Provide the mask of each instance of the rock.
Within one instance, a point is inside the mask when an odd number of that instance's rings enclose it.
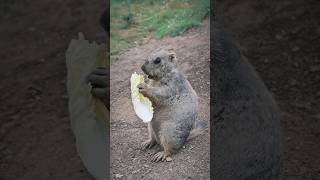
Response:
[[[140,170],[139,169],[134,171],[133,170],[132,174],[135,174],[139,172]]]
[[[123,177],[123,175],[119,174],[117,174],[115,175],[117,179],[119,179]]]
[[[172,160],[172,158],[171,157],[167,157],[166,160],[167,162],[171,162]]]

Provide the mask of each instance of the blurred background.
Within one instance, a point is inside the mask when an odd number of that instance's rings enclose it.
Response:
[[[111,61],[113,62],[117,60],[120,52],[131,47],[147,43],[149,39],[155,38],[160,39],[167,36],[175,36],[180,35],[191,28],[200,26],[205,16],[208,15],[210,8],[210,1],[206,0],[111,0]]]
[[[0,179],[7,180],[29,180],[42,179],[55,180],[59,179],[68,180],[85,180],[92,179],[83,166],[75,148],[75,140],[70,128],[70,123],[67,102],[65,52],[70,40],[77,37],[79,31],[83,32],[87,39],[104,42],[106,37],[104,32],[99,23],[100,15],[106,7],[106,1],[96,0],[91,1],[79,0],[35,0],[31,1],[21,0],[2,0],[0,4],[0,80],[1,84],[0,91]]]
[[[248,58],[262,77],[266,85],[274,94],[279,105],[283,112],[282,126],[284,131],[284,164],[283,173],[284,179],[292,180],[313,179],[319,179],[320,175],[320,112],[319,114],[320,105],[320,23],[319,19],[320,15],[320,2],[316,0],[307,0],[303,1],[297,0],[271,0],[267,1],[257,0],[246,0],[242,1],[230,0],[217,0],[215,9],[217,18],[235,38],[244,55]]]

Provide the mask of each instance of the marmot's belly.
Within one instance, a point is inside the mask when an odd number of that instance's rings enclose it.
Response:
[[[153,119],[151,122],[152,127],[155,133],[156,138],[159,143],[160,139],[159,135],[160,136],[164,136],[169,139],[170,139],[170,143],[174,146],[178,148],[182,146],[185,142],[193,126],[197,116],[197,111],[196,104],[185,104],[187,105],[170,106],[156,110],[155,111]]]

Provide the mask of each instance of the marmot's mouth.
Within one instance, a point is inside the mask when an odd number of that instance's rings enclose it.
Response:
[[[157,77],[150,74],[152,73],[147,72],[144,66],[141,67],[143,68],[141,68],[145,75],[147,75],[147,78],[150,79],[154,79]]]
[[[147,72],[143,70],[143,71],[149,80],[150,79],[154,79],[156,77]]]
[[[148,75],[146,76],[150,79],[154,79],[154,76],[150,75]]]

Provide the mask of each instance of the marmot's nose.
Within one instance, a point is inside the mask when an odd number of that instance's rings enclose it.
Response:
[[[146,72],[146,67],[149,62],[148,60],[145,60],[145,62],[142,66],[141,69],[142,69],[145,74]]]
[[[141,68],[144,73],[145,71],[145,64],[147,63],[143,64]]]

